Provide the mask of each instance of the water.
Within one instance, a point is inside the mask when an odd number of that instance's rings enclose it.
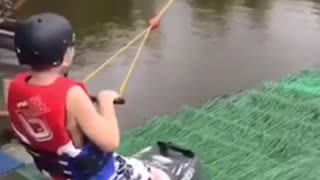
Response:
[[[318,58],[320,43],[320,0],[190,0],[176,0],[165,15],[160,28],[152,33],[144,49],[141,57],[125,92],[126,105],[117,107],[121,129],[124,131],[137,126],[145,120],[157,115],[161,115],[177,111],[181,106],[202,104],[214,97],[243,89],[252,88],[262,81],[271,80],[276,80],[305,68],[313,67],[319,64]],[[74,78],[80,80],[97,67],[121,47],[146,27],[148,20],[154,16],[167,2],[163,0],[129,0],[125,1],[109,0],[84,1],[74,0],[58,0],[52,1],[30,0],[16,15],[17,18],[23,18],[34,13],[45,11],[51,11],[61,13],[68,17],[74,25],[77,33],[77,50],[76,64],[71,74]],[[118,89],[137,50],[137,43],[124,54],[118,58],[118,63],[103,70],[88,85],[93,94],[102,89]]]

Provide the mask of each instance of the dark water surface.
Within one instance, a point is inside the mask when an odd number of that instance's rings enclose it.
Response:
[[[160,28],[152,33],[144,49],[141,57],[125,92],[126,105],[118,107],[121,126],[123,130],[134,127],[145,119],[173,112],[185,105],[198,105],[206,102],[213,97],[253,87],[262,81],[278,79],[306,68],[315,66],[319,64],[320,40],[320,0],[315,0],[176,0],[164,17]],[[15,17],[23,18],[34,13],[45,11],[51,11],[63,14],[71,20],[77,33],[77,50],[76,64],[70,76],[80,80],[97,67],[126,43],[145,28],[149,19],[158,13],[167,1],[161,0],[128,0],[124,1],[114,0],[94,0],[90,1],[78,0],[56,0],[52,1],[34,0],[29,0]],[[100,72],[88,85],[92,93],[105,88],[118,89],[137,50],[137,44],[118,58],[118,63]]]

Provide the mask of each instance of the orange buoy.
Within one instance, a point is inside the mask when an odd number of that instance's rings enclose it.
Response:
[[[160,18],[161,17],[157,16],[153,18],[149,21],[149,25],[151,28],[151,30],[153,30],[159,27],[160,25]]]

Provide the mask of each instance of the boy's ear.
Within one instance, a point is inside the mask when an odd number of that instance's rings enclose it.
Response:
[[[73,47],[69,47],[66,52],[64,56],[63,62],[62,65],[66,67],[69,67],[72,63],[75,53],[75,48]]]

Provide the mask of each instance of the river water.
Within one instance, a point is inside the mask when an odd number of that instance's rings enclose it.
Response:
[[[199,105],[205,103],[211,98],[245,89],[252,88],[263,81],[272,80],[277,80],[302,69],[319,65],[320,39],[320,0],[176,0],[166,13],[159,28],[151,34],[130,80],[124,96],[127,101],[126,105],[117,107],[121,127],[123,131],[137,126],[145,120],[155,116],[171,113],[186,105]],[[29,0],[25,5],[15,16],[20,19],[35,13],[46,11],[51,11],[63,14],[71,20],[77,33],[77,53],[75,65],[71,73],[71,77],[81,80],[146,27],[149,19],[156,15],[165,4],[166,0],[128,0],[124,1],[114,0],[97,0],[93,1],[65,0],[44,1],[40,0]],[[137,43],[117,59],[117,63],[103,70],[87,85],[93,93],[103,89],[118,89],[137,50]],[[10,60],[15,61],[13,55]]]

